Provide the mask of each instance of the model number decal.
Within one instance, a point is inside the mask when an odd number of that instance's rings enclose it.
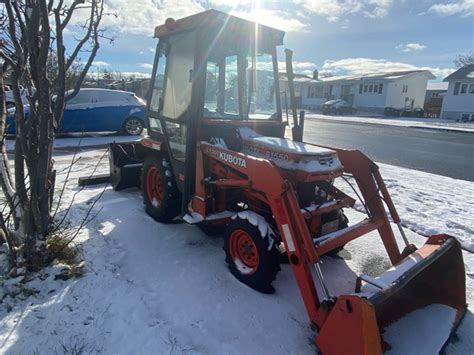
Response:
[[[245,145],[243,151],[248,154],[255,155],[263,158],[264,157],[270,159],[276,159],[284,161],[289,161],[289,155],[284,153],[268,150],[264,148],[259,147],[250,145]]]

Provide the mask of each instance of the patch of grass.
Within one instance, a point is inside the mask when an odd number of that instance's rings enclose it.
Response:
[[[381,274],[385,271],[389,269],[391,265],[390,261],[386,258],[382,256],[373,254],[368,257],[368,258],[363,261],[362,266],[362,274],[369,275],[367,276],[375,277]]]
[[[55,234],[47,239],[46,246],[47,250],[53,258],[65,264],[75,264],[76,262],[77,252],[74,246],[70,241],[70,240],[64,237],[59,234]]]
[[[63,270],[60,274],[56,275],[56,278],[65,280],[74,277],[79,277],[83,275],[83,271],[84,263],[79,260],[77,249],[76,247],[69,238],[57,233],[46,240],[46,247],[50,261],[56,260],[63,265]]]

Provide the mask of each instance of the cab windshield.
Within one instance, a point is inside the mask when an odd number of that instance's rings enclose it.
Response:
[[[267,53],[260,53],[253,55],[226,53],[225,54],[210,56],[206,65],[206,84],[205,89],[204,112],[203,117],[208,118],[237,119],[264,120],[277,118],[277,108],[273,59],[272,55]]]

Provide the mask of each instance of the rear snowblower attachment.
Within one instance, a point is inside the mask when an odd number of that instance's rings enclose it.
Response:
[[[339,296],[316,339],[316,345],[323,354],[378,354],[385,352],[404,354],[410,353],[425,354],[433,354],[438,353],[459,324],[466,310],[465,283],[465,275],[460,243],[453,238],[446,235],[435,235],[430,237],[424,246],[378,277],[360,276],[357,281],[356,294]],[[341,341],[333,341],[337,336]]]

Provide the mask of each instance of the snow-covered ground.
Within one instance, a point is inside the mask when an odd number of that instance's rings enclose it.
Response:
[[[315,354],[314,333],[309,327],[306,313],[290,268],[284,264],[275,282],[276,293],[272,295],[260,294],[240,283],[228,272],[225,264],[221,238],[205,236],[197,227],[184,224],[158,224],[144,213],[140,190],[134,189],[115,192],[108,188],[96,206],[97,217],[79,236],[77,242],[86,263],[86,272],[81,278],[65,281],[55,280],[56,267],[49,268],[35,279],[22,285],[26,291],[13,299],[7,296],[0,305],[0,354],[31,354],[82,353],[127,354],[199,353],[206,354]],[[405,224],[409,240],[420,246],[426,239],[413,231],[427,233],[448,232],[458,236],[466,246],[472,246],[474,183],[452,179],[381,164],[381,170]],[[377,274],[388,268],[389,264],[377,234],[372,233],[348,244],[339,258],[324,258],[322,268],[332,293],[353,292],[355,273]],[[471,305],[456,334],[446,348],[446,354],[469,354],[474,350],[474,309]],[[84,152],[74,169],[64,204],[77,191],[76,178],[91,172],[103,151]],[[76,226],[91,204],[103,190],[103,186],[87,187],[77,195],[70,219]],[[474,302],[474,254],[464,251],[468,303]],[[421,338],[424,333],[427,339],[436,334],[410,327],[405,334],[396,336]],[[71,156],[57,156],[58,172],[69,164]],[[348,216],[353,224],[362,218],[362,213],[348,210]],[[105,162],[97,173],[106,172],[109,166]],[[414,354],[420,354],[420,347],[407,349]],[[434,324],[441,321],[430,316],[427,323]],[[59,183],[65,176],[64,170],[58,177]]]
[[[333,121],[356,122],[385,125],[431,129],[446,130],[466,132],[474,133],[474,123],[464,123],[451,120],[444,120],[432,118],[415,118],[407,117],[393,118],[380,116],[378,117],[370,117],[330,115],[325,115],[317,113],[307,112],[306,114],[306,118],[312,119],[317,119]]]
[[[385,164],[378,164],[385,183],[393,200],[404,226],[409,229],[419,234],[427,236],[439,233],[446,233],[456,237],[461,242],[464,249],[474,253],[474,220],[472,216],[474,212],[474,182],[465,181]],[[351,187],[339,179],[337,186],[347,193],[351,194]],[[358,202],[355,207],[362,212],[364,207]]]

